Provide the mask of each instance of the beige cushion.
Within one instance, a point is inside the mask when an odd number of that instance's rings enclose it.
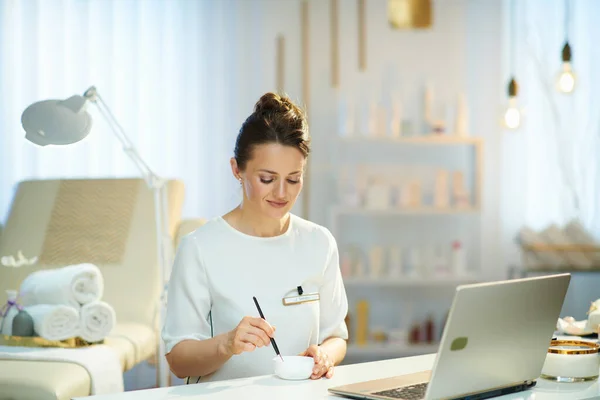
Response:
[[[90,378],[85,368],[76,364],[61,362],[6,360],[0,359],[0,399],[10,398],[27,400],[42,399],[66,399],[90,395]],[[111,335],[105,340],[106,344],[117,351],[124,371],[129,370],[139,363],[151,357],[156,349],[157,337],[151,328],[138,324],[131,323],[127,324],[118,324]]]
[[[126,371],[132,368],[140,362],[147,360],[156,353],[158,336],[154,330],[141,324],[131,323],[119,323],[115,328],[109,337],[105,341],[106,344],[118,350],[120,355],[123,366],[123,370]]]
[[[90,378],[84,367],[74,364],[55,362],[37,362],[14,360],[2,360],[0,364],[0,399],[36,400],[69,400],[74,397],[90,396]]]
[[[105,282],[104,300],[115,308],[118,322],[135,322],[158,328],[155,317],[161,286],[156,250],[154,203],[153,193],[142,179],[76,179],[70,180],[42,180],[21,182],[18,186],[0,243],[0,257],[14,255],[21,250],[27,259],[36,256],[40,258],[40,262],[32,267],[12,268],[0,268],[0,301],[5,300],[4,292],[8,289],[18,289],[21,281],[32,271],[91,261],[101,269]],[[167,185],[169,196],[169,235],[174,239],[180,220],[184,188],[181,181],[169,181]]]

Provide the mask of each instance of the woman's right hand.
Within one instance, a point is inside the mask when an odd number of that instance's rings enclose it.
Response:
[[[235,329],[229,332],[226,337],[225,350],[226,354],[230,356],[239,354],[243,352],[251,352],[257,348],[270,345],[270,338],[274,336],[275,328],[271,326],[268,322],[261,318],[247,316],[242,319]]]

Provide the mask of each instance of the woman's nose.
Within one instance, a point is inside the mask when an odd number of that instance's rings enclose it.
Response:
[[[285,198],[286,190],[286,185],[285,180],[281,180],[278,185],[277,185],[275,190],[275,194],[277,198],[281,199]]]

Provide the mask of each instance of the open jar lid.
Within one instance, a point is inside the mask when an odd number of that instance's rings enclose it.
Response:
[[[600,344],[594,342],[574,340],[552,340],[548,352],[552,354],[573,355],[591,354],[595,354],[599,353],[600,348]]]

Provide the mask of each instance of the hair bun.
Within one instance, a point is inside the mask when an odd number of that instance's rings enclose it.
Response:
[[[256,103],[254,112],[261,114],[269,113],[282,114],[289,114],[294,118],[300,118],[304,117],[303,111],[291,101],[288,97],[279,95],[272,92],[268,92],[261,96],[261,98]]]
[[[262,95],[255,104],[253,113],[246,118],[239,131],[234,151],[234,155],[239,169],[243,171],[253,156],[253,147],[260,145],[274,143],[295,148],[306,158],[310,151],[310,137],[307,119],[304,111],[287,97],[271,92]]]

